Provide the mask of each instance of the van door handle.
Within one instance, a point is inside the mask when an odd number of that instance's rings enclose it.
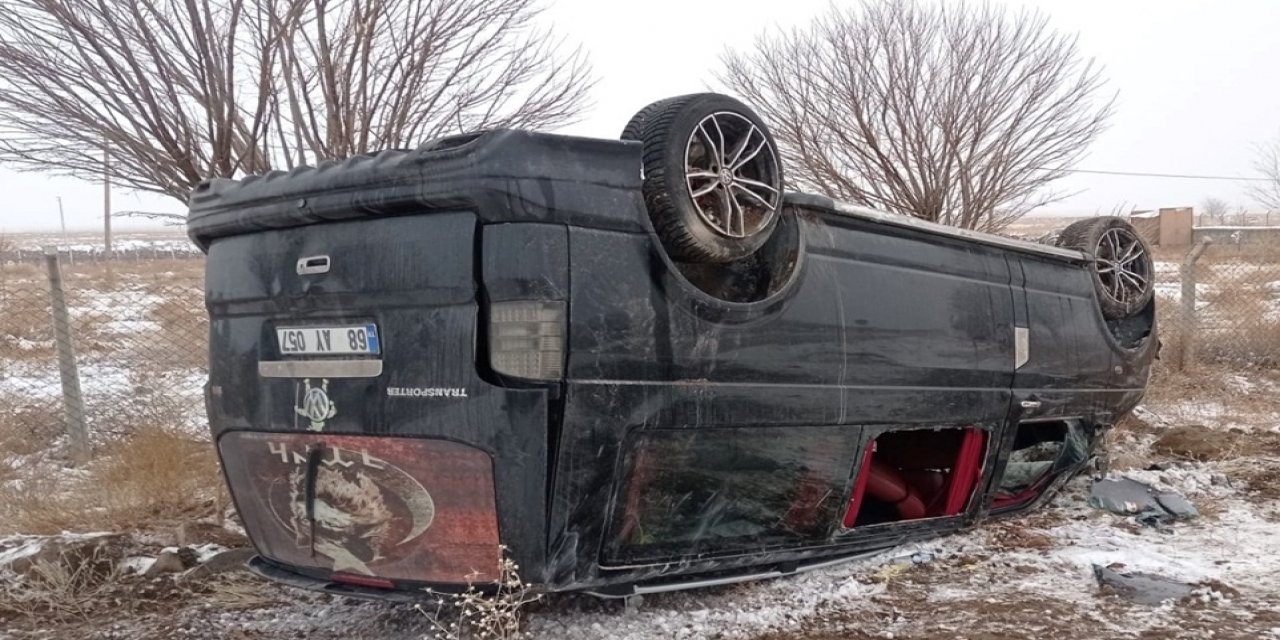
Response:
[[[328,255],[309,256],[298,260],[296,266],[296,270],[299,275],[307,275],[328,273],[330,266],[330,258]]]
[[[1038,400],[1024,400],[1020,402],[1020,406],[1024,409],[1035,409],[1040,408],[1042,403]]]

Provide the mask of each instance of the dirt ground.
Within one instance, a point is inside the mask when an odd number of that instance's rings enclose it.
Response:
[[[986,524],[967,532],[807,575],[706,590],[650,596],[634,607],[584,596],[557,596],[531,605],[524,611],[523,638],[714,638],[751,640],[1085,638],[1280,638],[1280,498],[1277,489],[1280,472],[1280,385],[1273,376],[1249,376],[1230,412],[1196,412],[1175,394],[1154,397],[1109,434],[1113,476],[1127,476],[1186,496],[1201,512],[1200,518],[1159,529],[1087,505],[1091,477],[1078,477],[1045,508],[1033,514]],[[239,571],[204,580],[124,575],[74,606],[6,612],[0,599],[0,638],[194,639],[361,638],[403,639],[451,636],[411,607],[332,598],[268,584]],[[1096,583],[1093,566],[1159,574],[1193,586],[1191,597],[1152,606],[1134,603]],[[129,552],[154,555],[160,542]]]

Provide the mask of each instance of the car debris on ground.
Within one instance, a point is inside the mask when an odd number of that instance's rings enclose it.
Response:
[[[1138,523],[1157,528],[1168,526],[1177,521],[1199,518],[1199,512],[1186,498],[1176,492],[1166,491],[1159,491],[1150,485],[1128,478],[1121,477],[1116,479],[1105,479],[1095,482],[1092,486],[1088,502],[1096,508],[1103,509],[1120,515],[1133,516]]]

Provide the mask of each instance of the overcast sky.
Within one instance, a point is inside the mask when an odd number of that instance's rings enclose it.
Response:
[[[1101,62],[1119,102],[1109,130],[1095,144],[1080,169],[1244,177],[1251,175],[1251,143],[1280,134],[1280,0],[1006,0],[1006,4],[1040,7],[1058,29],[1079,34],[1081,50]],[[706,89],[726,45],[744,46],[762,29],[800,24],[827,8],[829,0],[698,0],[650,0],[622,3],[597,0],[551,0],[548,16],[560,34],[584,47],[600,80],[593,95],[594,106],[581,122],[564,132],[614,138],[633,112],[650,101],[680,93]],[[1060,183],[1062,188],[1079,194],[1046,208],[1046,212],[1091,213],[1124,204],[1143,208],[1196,205],[1208,195],[1249,206],[1240,181],[1145,178],[1076,174]],[[93,228],[101,225],[102,185],[14,172],[0,167],[0,232],[58,227],[57,196],[62,196],[69,228]],[[114,208],[183,212],[182,202],[120,190],[113,191]],[[139,225],[117,219],[116,226]]]

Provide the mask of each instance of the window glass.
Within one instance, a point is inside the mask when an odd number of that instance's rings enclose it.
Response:
[[[848,427],[747,428],[645,431],[635,440],[625,465],[629,472],[616,497],[608,554],[614,561],[635,561],[702,553],[737,552],[807,539],[824,539],[842,512],[842,497],[850,476],[858,438]]]

